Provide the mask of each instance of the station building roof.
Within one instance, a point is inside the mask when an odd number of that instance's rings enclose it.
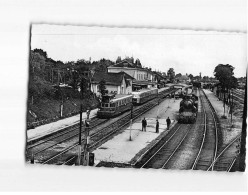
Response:
[[[105,82],[105,84],[109,85],[113,85],[117,86],[121,85],[123,78],[124,78],[127,83],[129,79],[130,80],[134,80],[135,79],[128,74],[124,72],[115,73],[99,72],[95,72],[95,73],[92,79],[92,83],[100,83],[100,81],[104,80]]]
[[[135,64],[128,61],[128,60],[125,59],[113,65],[108,67],[108,69],[115,68],[120,68],[135,69],[145,71],[150,72],[148,73],[154,74],[153,71],[149,70],[151,69],[139,67]]]

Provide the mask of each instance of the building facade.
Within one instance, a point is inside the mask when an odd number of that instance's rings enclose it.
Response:
[[[133,90],[135,90],[141,88],[146,88],[157,87],[157,79],[155,74],[150,70],[146,68],[143,68],[135,66],[135,64],[131,63],[126,60],[122,60],[121,62],[114,64],[116,65],[110,66],[108,68],[108,73],[117,73],[124,72],[129,75],[135,79],[133,82]]]
[[[103,79],[105,82],[105,86],[108,93],[123,94],[131,94],[132,90],[132,82],[134,79],[134,78],[124,72],[116,73],[97,72],[96,72],[93,76],[91,82],[91,91],[97,95],[98,96],[100,96],[100,90],[99,85],[100,87],[100,83]]]

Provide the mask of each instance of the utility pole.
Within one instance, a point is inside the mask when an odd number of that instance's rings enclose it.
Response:
[[[231,108],[230,106],[231,112],[231,129],[232,127],[232,122],[233,108],[233,89],[231,92],[232,96],[231,106],[230,104]]]
[[[60,116],[62,119],[63,115],[63,108],[64,98],[63,93],[60,87],[61,86],[58,86],[60,91],[61,97],[60,111]]]
[[[225,90],[224,92],[223,101],[224,113],[224,118],[225,116]]]
[[[131,134],[132,123],[133,115],[133,103],[131,103],[131,111],[130,124],[130,132],[129,141],[132,141]]]
[[[78,153],[78,165],[82,164],[81,163],[81,151],[82,149],[81,144],[82,146],[81,139],[82,125],[82,103],[80,106],[80,119],[79,134],[79,138]]]
[[[83,164],[84,166],[88,166],[88,159],[89,161],[88,157],[89,158],[88,152],[89,154],[88,150],[89,138],[89,125],[90,127],[89,122],[88,120],[85,120],[85,140],[84,151],[83,162],[84,160]]]
[[[159,105],[160,101],[159,103],[158,91],[157,92],[158,105]]]

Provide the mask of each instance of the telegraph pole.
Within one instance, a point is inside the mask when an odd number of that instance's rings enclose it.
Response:
[[[225,90],[224,92],[223,101],[224,113],[224,118],[225,116]]]
[[[79,134],[79,138],[78,153],[78,165],[82,164],[81,163],[81,151],[82,149],[81,144],[82,146],[81,139],[82,125],[82,103],[80,106],[80,119]]]
[[[84,160],[83,164],[84,166],[88,166],[88,156],[89,158],[88,152],[89,136],[89,121],[87,120],[85,120],[85,139],[86,137],[85,141],[84,150],[83,162]]]
[[[233,89],[231,92],[232,96],[231,107],[231,129],[232,127],[232,122],[233,108]]]
[[[132,123],[133,115],[133,103],[131,103],[131,112],[130,125],[130,132],[129,141],[132,141],[131,134]]]

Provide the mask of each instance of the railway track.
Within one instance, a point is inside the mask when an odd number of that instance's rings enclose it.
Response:
[[[240,152],[240,143],[241,135],[240,135],[235,138],[226,146],[220,151],[216,158],[211,164],[209,168],[207,169],[208,171],[212,170],[217,171],[224,171],[229,172],[231,171],[238,156]]]
[[[211,164],[216,158],[217,153],[218,149],[218,129],[217,120],[218,122],[217,116],[214,109],[211,104],[203,90],[200,91],[201,94],[200,97],[203,109],[204,119],[204,130],[201,145],[192,167],[193,170],[207,170]]]
[[[165,137],[164,137],[148,151],[146,153],[142,158],[137,161],[134,165],[135,168],[162,168],[171,155],[176,149],[180,142],[185,138],[189,131],[189,125],[186,125],[187,128],[185,128],[185,125],[177,123],[172,130],[171,129]]]
[[[233,93],[238,96],[242,98],[244,98],[245,94],[244,90],[242,93],[242,91],[234,90]]]
[[[233,96],[233,100],[242,104],[244,104],[244,96],[243,98],[239,96],[234,94]]]
[[[177,159],[178,155],[183,154],[184,149],[187,147],[191,148],[194,146],[189,143],[189,138],[193,136],[194,133],[197,133],[196,143],[193,143],[195,147],[199,147],[199,149],[195,156],[195,160],[188,160],[189,156],[184,157],[189,161],[192,161],[191,169],[202,170],[207,170],[210,165],[216,158],[218,146],[218,137],[217,126],[218,128],[216,117],[217,117],[215,112],[209,101],[203,91],[199,92],[202,97],[201,104],[198,106],[201,108],[201,112],[198,113],[197,122],[191,125],[180,124],[174,131],[167,135],[163,138],[148,152],[144,155],[142,159],[138,161],[135,165],[136,168],[158,168],[169,169],[177,167],[178,168],[175,164]],[[201,142],[197,141],[197,140],[201,139]]]
[[[57,135],[53,135],[53,136],[29,145],[27,147],[27,160],[30,160],[33,155],[38,163],[47,164],[65,164],[69,165],[74,164],[77,158],[78,138],[78,125],[68,132],[62,132]],[[102,128],[97,128],[99,124],[94,126],[95,130],[92,126],[89,134],[91,139],[89,145],[89,149],[92,150],[100,144],[101,144],[105,141],[115,133],[121,128],[129,124],[130,118],[130,113],[125,113],[121,118],[117,119],[112,123]],[[134,109],[133,114],[134,119],[152,108],[156,105],[158,101],[151,101],[139,107]],[[83,146],[85,143],[85,133],[82,134]],[[102,119],[101,123],[107,122]]]
[[[74,126],[73,126],[69,129],[66,128],[65,130],[58,132],[56,133],[58,134],[52,134],[51,136],[47,137],[46,137],[42,140],[36,141],[35,143],[33,142],[28,143],[26,150],[27,149],[26,159],[30,159],[33,154],[34,157],[40,153],[52,148],[57,145],[72,139],[75,138],[77,138],[79,134],[79,124],[78,124]],[[102,119],[94,118],[92,121],[93,126],[90,127],[90,129],[92,129],[102,124],[108,120],[106,119]]]

